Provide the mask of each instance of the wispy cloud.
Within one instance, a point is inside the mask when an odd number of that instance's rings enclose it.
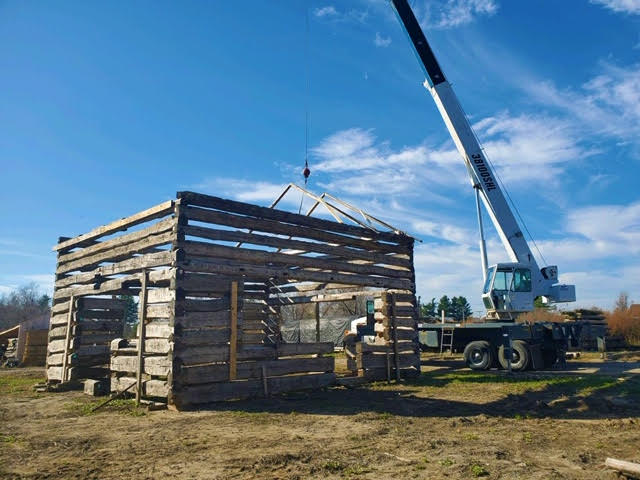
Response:
[[[540,82],[533,79],[525,85],[525,89],[539,102],[550,107],[554,107],[568,115],[572,119],[596,134],[637,143],[640,136],[640,64],[623,67],[602,63],[601,68],[604,72],[590,80],[577,89],[573,88],[559,89],[551,81]]]
[[[476,123],[475,128],[484,142],[485,151],[495,165],[504,182],[509,185],[557,182],[569,162],[587,157],[595,152],[582,147],[574,125],[568,120],[550,116],[523,114],[514,117],[507,112],[503,112],[498,115],[486,118]]]
[[[328,20],[334,22],[345,22],[366,23],[369,18],[369,11],[366,9],[360,9],[354,8],[341,10],[332,5],[328,5],[326,6],[317,8],[313,10],[313,15],[317,18],[323,20]]]
[[[493,0],[435,0],[437,1],[421,2],[413,6],[417,18],[424,27],[432,29],[450,29],[471,23],[480,17],[494,15],[498,10],[498,4]]]
[[[633,14],[640,14],[640,0],[591,0],[591,3],[603,5],[605,7],[613,11],[618,13]]]
[[[392,42],[391,38],[389,37],[384,37],[378,32],[377,31],[375,35],[374,42],[375,46],[385,48],[383,47],[388,47]]]
[[[321,17],[319,18],[326,17],[336,16],[339,14],[338,13],[336,9],[333,5],[329,5],[327,6],[316,8],[313,12],[313,14],[317,17]]]
[[[264,204],[269,204],[275,200],[283,191],[287,183],[276,183],[261,181],[253,181],[248,179],[244,179],[224,177],[214,177],[205,179],[202,183],[189,187],[201,192],[221,197],[230,198],[245,202]],[[285,197],[284,203],[293,201]]]

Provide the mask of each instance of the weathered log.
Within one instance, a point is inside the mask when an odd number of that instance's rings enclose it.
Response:
[[[70,253],[58,255],[58,265],[63,264],[105,251],[110,250],[130,244],[160,233],[170,231],[176,227],[176,219],[172,218],[168,218],[154,224],[142,230],[127,234],[89,246],[80,250],[77,250]]]
[[[173,212],[174,206],[174,201],[172,200],[160,204],[135,214],[96,228],[85,234],[58,243],[53,249],[55,251],[60,251],[71,248],[82,247],[89,244],[97,238],[121,231],[136,225],[162,217]]]
[[[234,382],[216,383],[187,387],[181,390],[174,392],[172,400],[177,408],[187,408],[191,405],[201,404],[234,399],[248,398],[263,395],[263,380],[241,380]],[[267,378],[269,394],[277,394],[292,391],[322,388],[334,384],[336,379],[334,372],[316,374],[296,375]]]
[[[161,251],[163,252],[150,253],[125,260],[112,264],[98,267],[93,271],[64,277],[56,280],[55,284],[56,288],[66,287],[74,284],[95,283],[97,278],[105,278],[111,275],[123,274],[140,271],[145,268],[165,266],[170,266],[175,260],[175,251]]]
[[[171,370],[171,359],[166,356],[145,356],[143,364],[143,373],[156,376],[168,376]],[[112,371],[119,372],[130,372],[132,375],[136,372],[138,363],[137,357],[133,355],[129,356],[121,355],[111,357],[110,368]]]
[[[98,253],[73,261],[63,264],[57,266],[56,274],[66,273],[82,269],[87,270],[97,267],[101,263],[105,261],[116,262],[132,257],[136,254],[144,253],[150,249],[173,242],[177,236],[172,232],[152,235],[146,238],[135,242]]]
[[[337,261],[327,260],[317,257],[309,257],[251,249],[231,247],[202,242],[185,241],[179,243],[179,248],[183,249],[187,255],[232,259],[259,265],[278,264],[335,271],[369,275],[375,275],[394,278],[405,278],[411,275],[411,271],[394,269],[373,265],[367,265]]]
[[[332,342],[321,342],[319,343],[282,343],[277,345],[278,357],[292,356],[297,355],[322,354],[331,353],[334,351],[334,346]]]
[[[272,236],[228,230],[221,230],[195,226],[180,227],[179,232],[187,236],[192,236],[221,241],[231,241],[257,245],[269,246],[281,249],[299,250],[305,252],[314,252],[328,254],[350,260],[356,259],[372,261],[374,263],[398,266],[411,269],[411,263],[406,258],[342,246],[332,245],[322,242],[316,242],[288,239]]]
[[[319,357],[317,358],[301,358],[281,359],[269,361],[247,362],[238,362],[237,367],[237,379],[260,379],[262,375],[262,366],[267,367],[268,377],[305,372],[315,372],[319,373],[332,372],[334,368],[334,357]],[[174,373],[174,380],[181,385],[187,385],[226,381],[229,379],[228,365],[223,364],[180,367]]]
[[[403,279],[341,273],[314,271],[281,267],[252,265],[240,266],[229,266],[210,261],[208,262],[188,257],[178,263],[180,267],[190,271],[227,274],[245,274],[253,277],[271,279],[275,281],[283,281],[290,282],[295,280],[304,281],[334,282],[349,285],[359,285],[386,288],[394,288],[410,290],[414,288],[414,283],[410,278]]]
[[[169,390],[169,386],[167,381],[155,379],[147,380],[142,382],[142,395],[149,397],[167,397]],[[111,376],[111,392],[118,392],[131,386],[132,383],[136,383],[136,378],[127,376],[125,377]]]
[[[302,237],[335,244],[361,248],[370,251],[376,251],[390,253],[408,254],[412,250],[412,245],[397,245],[379,242],[363,238],[356,238],[317,229],[280,223],[256,218],[246,217],[194,207],[188,207],[184,209],[186,217],[191,220],[239,228],[247,228],[253,231],[261,231],[273,234],[278,234],[301,238]]]
[[[361,227],[288,212],[273,208],[263,207],[236,201],[186,191],[177,193],[177,197],[185,204],[194,205],[247,215],[253,216],[258,218],[271,220],[324,230],[333,231],[350,235],[403,244],[412,243],[414,238],[392,232],[377,232],[370,229]]]

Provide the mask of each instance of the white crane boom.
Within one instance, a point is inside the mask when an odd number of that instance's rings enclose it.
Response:
[[[575,286],[558,284],[557,267],[549,266],[540,269],[478,140],[469,121],[442,70],[407,0],[390,0],[413,46],[427,77],[424,84],[431,94],[454,142],[467,168],[471,182],[483,204],[512,262],[493,265],[484,273],[485,281],[483,300],[491,317],[512,319],[514,314],[534,309],[534,298],[542,297],[551,302],[564,302],[575,301]],[[481,236],[481,253],[483,257],[483,269],[487,269],[481,218],[479,213]]]

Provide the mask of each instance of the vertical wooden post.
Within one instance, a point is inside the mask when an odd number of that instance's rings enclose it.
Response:
[[[386,371],[387,383],[390,384],[391,380],[391,368],[390,355],[388,349],[385,353],[386,359]]]
[[[142,375],[144,368],[143,364],[144,360],[143,354],[144,348],[147,311],[147,288],[148,272],[143,270],[141,282],[141,287],[139,299],[139,314],[138,337],[137,367],[136,378],[136,405],[139,406],[141,398],[142,384]]]
[[[266,365],[262,365],[261,368],[261,373],[263,384],[263,389],[265,398],[269,396],[268,385],[267,373],[267,369]]]
[[[232,381],[236,379],[237,375],[237,339],[238,333],[237,329],[238,313],[238,281],[231,281],[230,304],[230,334],[229,357],[229,380]]]
[[[315,314],[316,334],[316,342],[320,342],[320,302],[316,302],[315,305]]]
[[[396,381],[400,380],[399,358],[398,353],[398,338],[396,324],[396,294],[392,292],[391,297],[391,322],[393,330],[394,353],[394,357],[395,371]]]
[[[64,352],[63,357],[62,371],[61,382],[67,381],[68,373],[68,365],[69,345],[71,337],[71,332],[73,324],[75,298],[73,294],[71,294],[69,302],[69,306],[65,336]]]

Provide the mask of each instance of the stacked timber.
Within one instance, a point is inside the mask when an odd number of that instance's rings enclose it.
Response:
[[[24,366],[44,366],[46,363],[48,339],[48,330],[31,330],[26,332],[25,337],[25,345],[21,364]]]
[[[51,381],[65,381],[86,378],[102,378],[108,376],[109,368],[109,347],[112,340],[122,335],[125,302],[121,299],[90,297],[77,298],[71,297],[70,301],[53,306],[48,339],[47,378]]]
[[[599,349],[598,339],[604,340],[604,348],[608,350],[620,349],[625,348],[626,344],[623,336],[613,334],[610,330],[607,323],[606,317],[603,311],[595,309],[578,309],[573,311],[563,312],[564,317],[570,321],[579,321],[581,326],[579,342],[579,349],[589,351],[595,351]]]
[[[355,344],[355,352],[348,360],[348,367],[356,374],[369,380],[374,380],[407,378],[419,375],[420,369],[420,359],[417,332],[417,312],[415,295],[387,291],[381,293],[379,298],[374,301],[375,311],[374,317],[376,321],[375,329],[377,336],[375,344],[370,344],[359,342]]]

